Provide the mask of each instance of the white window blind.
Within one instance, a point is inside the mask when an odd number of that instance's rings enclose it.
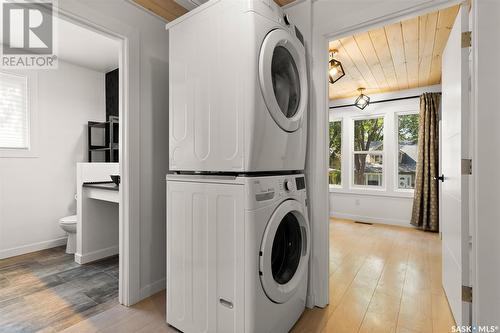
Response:
[[[19,75],[4,73],[0,72],[0,149],[29,149],[29,123],[28,98],[28,92],[27,77]]]

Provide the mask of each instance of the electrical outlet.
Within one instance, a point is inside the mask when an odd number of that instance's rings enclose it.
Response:
[[[355,205],[358,206],[360,205],[360,199],[356,199],[355,201]]]

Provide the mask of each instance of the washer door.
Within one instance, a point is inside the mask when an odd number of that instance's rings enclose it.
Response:
[[[293,132],[299,129],[307,104],[308,87],[306,70],[305,51],[304,47],[290,35],[290,33],[282,29],[276,29],[268,33],[261,47],[259,62],[259,75],[261,91],[263,95],[267,108],[275,122],[285,131],[289,132]]]
[[[262,240],[260,256],[260,278],[263,289],[269,299],[276,303],[284,303],[290,299],[296,291],[302,281],[305,273],[307,275],[309,250],[309,226],[307,220],[306,213],[302,205],[297,200],[286,200],[273,213],[268,223]]]

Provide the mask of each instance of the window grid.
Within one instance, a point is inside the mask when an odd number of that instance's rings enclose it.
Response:
[[[26,76],[10,74],[11,73],[0,72],[0,149],[11,150],[29,149],[29,124],[28,97],[28,81]]]
[[[352,183],[354,187],[380,188],[383,187],[384,161],[384,117],[379,116],[375,117],[359,118],[354,120],[353,125],[352,167],[351,172]]]

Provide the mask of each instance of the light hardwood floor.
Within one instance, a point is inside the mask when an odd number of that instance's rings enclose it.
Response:
[[[407,228],[379,225],[369,225],[340,220],[332,220],[330,231],[330,304],[327,308],[306,310],[292,332],[354,332],[449,333],[454,322],[441,283],[441,243],[438,234]]]
[[[306,310],[291,332],[297,333],[312,332],[404,332],[441,333],[450,332],[454,322],[445,296],[441,286],[441,243],[437,234],[427,233],[407,228],[378,225],[364,225],[342,220],[332,220],[330,231],[331,246],[330,253],[330,305],[324,309]],[[67,329],[65,333],[97,332],[178,332],[165,324],[165,294],[161,292],[130,308],[117,306]]]

